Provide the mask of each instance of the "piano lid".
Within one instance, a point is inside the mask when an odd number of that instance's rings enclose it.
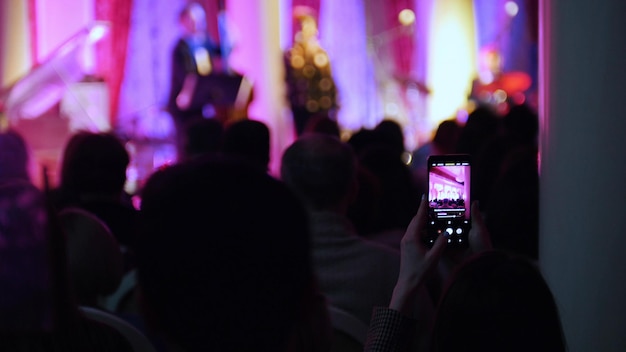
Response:
[[[0,121],[0,128],[9,126],[12,122],[22,119],[33,119],[38,117],[60,101],[70,85],[82,80],[87,74],[87,69],[84,58],[85,49],[94,45],[108,34],[110,26],[108,22],[97,21],[78,32],[52,52],[48,58],[31,69],[28,73],[11,85],[0,90],[0,118],[8,119],[8,121]]]

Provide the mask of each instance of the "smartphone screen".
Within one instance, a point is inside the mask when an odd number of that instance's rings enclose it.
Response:
[[[469,155],[433,155],[428,158],[428,181],[429,185],[428,196],[428,216],[426,245],[432,245],[437,237],[444,234],[448,237],[448,245],[462,247],[468,247],[468,235],[471,223],[470,205],[471,207],[470,188],[471,168]]]

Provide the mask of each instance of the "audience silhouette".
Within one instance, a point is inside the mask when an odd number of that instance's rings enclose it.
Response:
[[[52,199],[57,209],[61,210],[67,207],[75,207],[83,209],[95,215],[105,223],[124,250],[125,256],[125,269],[129,271],[132,267],[132,249],[134,241],[137,212],[133,206],[129,195],[124,190],[126,179],[126,172],[129,162],[129,155],[123,144],[115,135],[108,133],[79,132],[71,137],[65,147],[62,159],[60,179],[60,184],[52,193]]]
[[[250,120],[246,119],[233,122],[227,126],[224,132],[223,140],[221,150],[224,153],[242,158],[264,172],[268,171],[270,159],[270,151],[271,145],[269,128],[262,121]]]
[[[351,204],[348,214],[361,235],[371,240],[397,249],[405,229],[416,210],[420,194],[419,190],[410,170],[403,159],[405,153],[403,131],[397,122],[390,120],[383,120],[372,130],[362,129],[352,136],[348,142],[356,150],[359,161],[359,178],[363,185],[357,196],[358,201]]]
[[[356,195],[357,189],[357,159],[351,147],[334,137],[323,134],[308,134],[299,138],[285,151],[282,161],[281,175],[284,182],[298,195],[305,205],[309,213],[312,247],[313,264],[319,279],[321,291],[328,297],[330,304],[350,313],[367,324],[371,315],[371,307],[389,300],[398,271],[399,257],[396,251],[359,237],[347,216],[348,207]]]
[[[0,349],[15,351],[132,351],[131,346],[127,340],[113,328],[84,317],[74,302],[65,273],[64,235],[56,224],[55,214],[47,204],[43,193],[28,181],[16,179],[12,181],[5,181],[0,186],[0,235],[1,244],[0,249],[0,283],[2,287],[0,301]]]
[[[310,256],[310,241],[305,211],[299,202],[283,184],[255,167],[236,159],[213,156],[175,165],[155,173],[148,181],[142,193],[141,217],[137,245],[138,280],[148,326],[163,337],[172,350],[203,350],[209,347],[217,351],[251,351],[326,350],[328,325],[325,301],[317,292]]]
[[[481,209],[485,214],[486,222],[493,240],[494,247],[525,255],[534,259],[538,259],[539,193],[538,147],[538,115],[524,104],[511,107],[508,113],[501,118],[501,130],[486,142],[484,147],[476,156],[472,174],[476,177],[473,181],[480,193],[476,199],[480,199]]]
[[[186,126],[183,152],[180,158],[183,160],[218,152],[220,148],[224,128],[222,123],[218,120],[213,118],[209,119],[201,118],[189,122]]]
[[[113,292],[124,294],[111,314],[142,313],[126,319],[143,329],[160,350],[275,351],[330,351],[336,341],[329,312],[340,311],[370,327],[365,351],[427,350],[444,351],[506,350],[511,351],[564,351],[566,347],[554,298],[533,261],[538,258],[538,117],[527,105],[512,106],[504,117],[483,106],[470,113],[464,126],[451,119],[440,124],[432,140],[413,152],[410,167],[401,125],[387,118],[371,129],[362,129],[343,142],[345,133],[330,115],[322,112],[298,122],[298,139],[282,153],[279,178],[268,175],[271,147],[270,130],[264,122],[245,119],[227,123],[193,116],[193,122],[177,122],[179,161],[152,172],[133,202],[124,189],[130,156],[121,140],[112,133],[77,132],[64,147],[58,188],[38,190],[31,181],[29,147],[19,133],[11,130],[0,133],[0,314],[0,350],[53,350],[126,351],[136,348],[127,335],[90,317],[107,313],[104,302]],[[429,251],[420,240],[426,219],[425,201],[418,198],[426,189],[426,159],[430,154],[469,153],[472,158],[472,199],[481,200],[472,204],[472,228],[469,251],[446,249],[443,235]],[[463,199],[449,198],[435,199],[443,207],[458,207]]]
[[[437,312],[432,322],[433,329],[427,343],[433,351],[565,351],[566,347],[557,307],[551,292],[537,267],[527,258],[492,249],[489,234],[475,201],[472,206],[472,229],[470,233],[470,250],[450,276],[437,307]],[[445,236],[440,236],[430,250],[424,248],[421,239],[427,218],[427,202],[423,200],[403,239],[401,270],[388,308],[378,307],[374,309],[365,351],[410,351],[417,328],[424,331],[424,326],[419,327],[411,306],[419,299],[418,290],[424,286],[436,269],[447,249]]]
[[[427,160],[430,155],[435,155],[454,154],[456,151],[461,127],[454,118],[440,123],[432,139],[412,152],[412,156],[410,165],[415,181],[420,193],[424,194],[428,192]]]
[[[328,134],[336,137],[337,138],[341,138],[341,130],[339,125],[336,120],[332,119],[326,114],[318,114],[312,116],[307,122],[304,129],[303,133],[317,133]]]
[[[502,251],[488,251],[477,255],[469,260],[456,272],[439,305],[433,335],[433,351],[566,351],[558,310],[551,292],[537,267],[524,257],[512,255]]]

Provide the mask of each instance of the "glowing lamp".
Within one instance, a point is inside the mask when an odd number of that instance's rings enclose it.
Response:
[[[414,12],[410,9],[404,9],[398,13],[398,20],[402,26],[409,26],[413,24],[414,24],[415,20],[416,17]]]
[[[516,2],[512,1],[507,1],[505,4],[505,11],[510,17],[514,17],[518,14],[519,10],[519,7]]]

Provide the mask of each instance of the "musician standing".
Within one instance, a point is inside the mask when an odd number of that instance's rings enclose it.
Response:
[[[170,93],[167,108],[173,119],[176,131],[177,147],[181,148],[183,141],[185,128],[191,121],[203,118],[203,107],[191,107],[191,101],[195,87],[196,79],[199,75],[204,76],[220,69],[220,48],[210,37],[207,31],[206,16],[204,8],[199,3],[191,2],[182,9],[179,15],[179,22],[183,33],[174,47],[172,54],[172,63]]]
[[[284,56],[286,71],[286,81],[288,98],[292,112],[297,135],[301,135],[310,119],[315,116],[322,116],[335,119],[334,113],[337,108],[336,87],[332,75],[329,58],[325,50],[321,47],[317,38],[318,32],[317,23],[314,16],[314,10],[304,6],[297,6],[294,10],[294,17],[298,21],[300,28],[295,37],[293,47],[288,50]]]

